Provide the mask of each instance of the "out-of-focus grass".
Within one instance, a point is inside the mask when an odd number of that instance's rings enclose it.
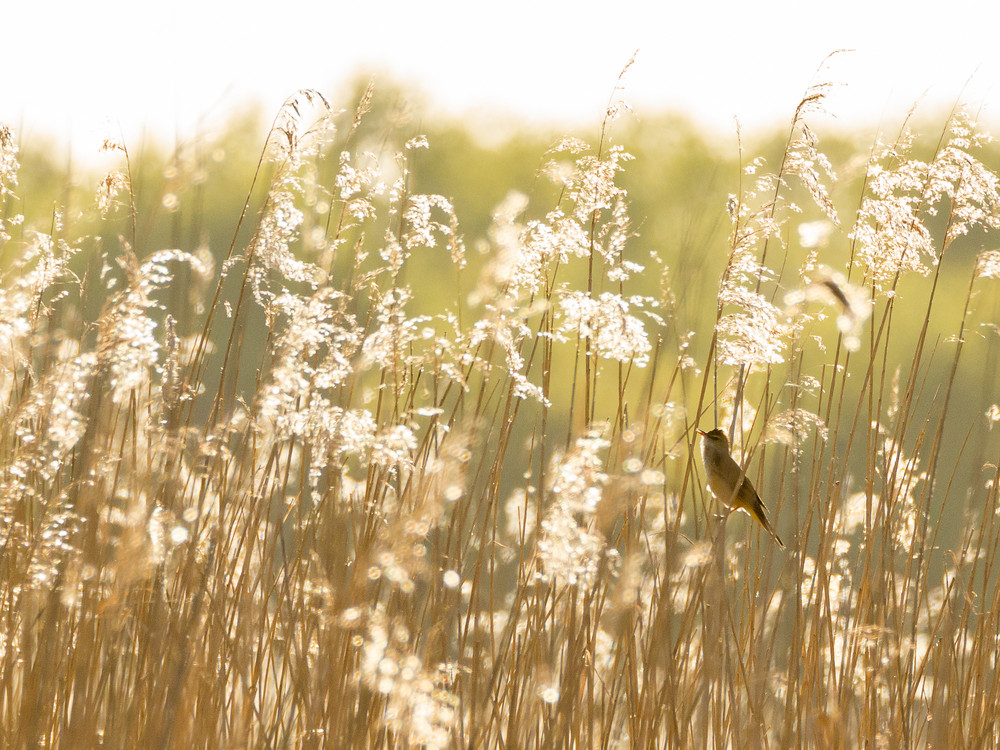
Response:
[[[5,131],[1,147],[0,526],[0,717],[5,747],[412,747],[989,746],[996,745],[997,441],[998,255],[990,252],[1000,215],[993,153],[967,117],[956,114],[911,145],[906,134],[880,145],[832,142],[828,165],[808,124],[822,89],[809,91],[780,144],[720,148],[675,119],[607,120],[590,142],[525,135],[485,148],[456,125],[426,127],[427,139],[369,89],[355,109],[339,114],[317,92],[298,92],[277,115],[261,154],[248,121],[164,156],[109,144],[120,165],[105,178],[68,177]],[[695,427],[726,429],[788,547],[780,551],[744,517],[720,518],[721,505],[705,491]]]

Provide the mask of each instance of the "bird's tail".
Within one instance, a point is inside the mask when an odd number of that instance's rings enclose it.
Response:
[[[755,503],[750,504],[750,507],[746,508],[748,512],[774,539],[781,548],[784,548],[784,544],[772,526],[768,519],[762,502],[758,499]]]

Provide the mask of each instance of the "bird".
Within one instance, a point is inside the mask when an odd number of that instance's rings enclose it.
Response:
[[[708,480],[708,485],[713,494],[730,509],[741,509],[758,522],[774,539],[780,547],[784,548],[784,544],[773,528],[766,515],[766,509],[751,481],[730,455],[728,441],[724,432],[717,428],[708,432],[697,430],[703,438],[703,460]],[[739,490],[735,489],[739,482]]]

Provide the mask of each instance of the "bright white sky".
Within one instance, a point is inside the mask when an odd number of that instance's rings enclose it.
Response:
[[[844,47],[856,51],[833,59],[825,76],[846,85],[833,90],[826,106],[842,124],[862,123],[869,129],[886,113],[893,123],[919,99],[923,110],[952,104],[958,98],[977,107],[985,104],[988,122],[1000,118],[1000,44],[1000,4],[985,0],[907,1],[847,0],[819,4],[813,0],[510,0],[503,4],[469,0],[283,0],[279,2],[182,0],[157,5],[147,0],[15,0],[2,11],[4,77],[0,89],[0,118],[29,140],[47,133],[63,149],[72,141],[75,159],[86,160],[104,137],[120,127],[131,144],[148,132],[170,139],[187,136],[256,100],[271,114],[291,91],[309,86],[335,97],[344,82],[360,72],[385,71],[428,94],[431,115],[489,110],[547,123],[599,122],[616,77],[634,51],[639,54],[626,79],[625,97],[639,115],[663,109],[681,110],[720,133],[731,133],[736,115],[748,129],[786,121],[827,53]]]

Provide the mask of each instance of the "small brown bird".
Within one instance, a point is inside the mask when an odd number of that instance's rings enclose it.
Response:
[[[703,460],[707,475],[709,488],[715,496],[729,508],[743,510],[763,526],[773,537],[780,547],[785,547],[767,518],[764,505],[749,478],[744,475],[737,491],[736,486],[744,472],[730,455],[728,441],[723,431],[717,428],[707,432],[698,429],[699,434],[703,436]]]

